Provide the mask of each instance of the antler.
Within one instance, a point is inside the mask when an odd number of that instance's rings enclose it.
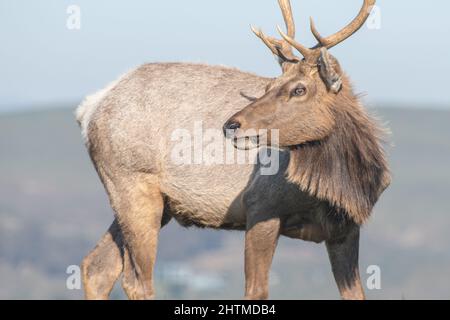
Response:
[[[324,47],[328,49],[333,47],[342,42],[351,36],[361,28],[369,17],[372,8],[375,4],[377,0],[364,0],[363,5],[357,17],[349,24],[344,28],[338,32],[330,36],[325,38],[320,35],[315,26],[314,22],[312,18],[310,20],[311,30],[314,36],[319,43],[316,47]]]
[[[313,55],[314,54],[314,50],[310,49],[305,46],[301,44],[295,40],[291,36],[287,35],[283,32],[279,26],[277,26],[277,29],[280,34],[286,42],[287,42],[303,55],[304,58],[307,59]]]
[[[287,29],[287,35],[277,26],[278,30],[284,41],[278,40],[264,35],[261,30],[257,30],[252,27],[253,32],[267,45],[272,52],[284,60],[299,61],[293,56],[292,47],[299,51],[307,61],[315,59],[322,48],[330,49],[348,38],[360,29],[368,18],[370,14],[370,10],[375,4],[376,0],[364,0],[363,6],[358,15],[351,23],[337,33],[325,38],[320,35],[315,26],[314,22],[311,17],[311,31],[319,43],[311,49],[301,44],[295,40],[295,27],[290,2],[289,0],[278,0],[284,19]]]
[[[293,54],[291,45],[285,41],[276,39],[265,35],[260,29],[256,29],[252,26],[252,30],[256,36],[260,38],[273,53],[278,56],[285,61],[299,61]],[[289,0],[278,0],[279,6],[280,6],[288,34],[291,38],[295,38],[295,25],[292,13],[291,5]]]

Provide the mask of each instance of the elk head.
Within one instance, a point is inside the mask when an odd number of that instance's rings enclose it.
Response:
[[[342,217],[349,218],[358,224],[364,223],[370,215],[371,211],[379,196],[390,183],[390,174],[382,147],[383,131],[361,106],[338,62],[327,50],[348,38],[364,25],[376,0],[365,0],[357,17],[339,32],[326,38],[321,36],[311,19],[311,30],[318,42],[316,46],[308,48],[294,40],[295,29],[289,0],[278,0],[287,28],[287,35],[278,28],[283,40],[274,39],[265,35],[259,30],[253,29],[255,33],[279,59],[283,74],[269,83],[263,96],[253,102],[230,118],[223,127],[227,137],[232,138],[236,148],[246,149],[260,145],[270,145],[290,149],[290,159],[287,175],[289,180],[311,195],[327,202],[332,208],[331,212],[343,213]],[[280,133],[276,142],[270,137],[274,129]],[[293,53],[294,47],[304,58],[297,58]]]
[[[311,31],[319,43],[310,49],[295,41],[295,27],[291,7],[289,0],[278,0],[287,29],[287,35],[278,28],[282,40],[269,37],[252,27],[253,31],[278,58],[283,74],[269,84],[263,97],[259,98],[228,120],[224,127],[227,136],[233,139],[237,148],[241,145],[239,141],[263,143],[271,140],[270,133],[272,129],[277,129],[279,133],[278,143],[280,147],[285,147],[298,145],[313,141],[319,141],[328,136],[335,126],[336,119],[333,110],[339,97],[344,96],[351,99],[354,95],[347,79],[338,62],[328,51],[330,49],[348,38],[364,25],[376,0],[365,0],[361,10],[356,18],[347,26],[335,34],[325,38],[320,35],[311,18]],[[300,52],[302,59],[294,55],[293,48]],[[257,133],[263,131],[267,132],[267,136],[262,137]],[[243,143],[247,148],[249,143]],[[256,134],[247,134],[252,131]]]

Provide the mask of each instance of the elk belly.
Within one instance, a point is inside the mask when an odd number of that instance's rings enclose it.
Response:
[[[300,239],[306,241],[311,241],[316,243],[320,243],[326,240],[327,238],[326,234],[322,228],[318,225],[314,224],[302,224],[296,227],[292,227],[282,230],[282,235],[295,239]]]

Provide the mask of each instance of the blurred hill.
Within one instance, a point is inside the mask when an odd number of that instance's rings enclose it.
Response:
[[[0,299],[33,298],[82,299],[82,290],[66,290],[66,266],[80,263],[83,257],[94,245],[112,221],[112,214],[107,198],[87,155],[71,110],[58,110],[0,115]],[[418,110],[388,108],[375,110],[393,131],[391,138],[394,146],[388,148],[394,178],[392,185],[382,197],[375,210],[372,221],[363,229],[361,248],[361,271],[363,280],[367,279],[366,268],[370,265],[379,265],[382,273],[382,290],[366,291],[370,299],[413,299],[450,298],[450,201],[448,201],[450,189],[450,111]],[[157,298],[240,298],[243,294],[243,233],[182,228],[173,222],[162,231],[156,270]],[[324,246],[298,241],[282,239],[275,257],[271,282],[271,299],[291,299],[338,298]],[[113,298],[122,298],[121,289],[114,290]]]

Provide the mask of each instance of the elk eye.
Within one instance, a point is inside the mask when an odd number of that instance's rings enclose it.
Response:
[[[306,93],[306,88],[304,87],[296,87],[296,88],[292,90],[291,95],[292,96],[304,96]]]

